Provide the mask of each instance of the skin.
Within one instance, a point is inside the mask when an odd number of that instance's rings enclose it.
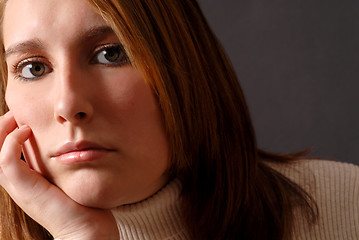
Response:
[[[20,206],[32,217],[51,232],[56,238],[69,239],[117,239],[118,235],[112,215],[106,210],[121,205],[137,202],[151,196],[167,182],[166,170],[168,166],[168,146],[162,122],[160,110],[151,90],[138,71],[127,62],[124,53],[119,50],[120,41],[102,17],[96,13],[86,1],[58,0],[9,0],[6,7],[3,24],[4,44],[8,69],[8,85],[6,91],[6,99],[10,112],[0,119],[0,144],[2,145],[0,157],[0,183]],[[80,158],[78,152],[73,152],[66,158],[70,163],[55,155],[65,143],[78,143],[87,140],[102,147],[100,153],[91,158]],[[122,56],[110,62],[105,58],[103,46],[109,46]],[[31,169],[19,159],[22,146]],[[90,150],[84,149],[82,153],[89,157]]]

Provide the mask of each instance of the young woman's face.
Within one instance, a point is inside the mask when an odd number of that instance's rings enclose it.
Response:
[[[168,166],[168,148],[159,108],[151,89],[144,81],[140,73],[129,64],[118,38],[103,18],[84,0],[9,0],[5,9],[3,25],[4,46],[8,70],[8,84],[6,92],[6,101],[18,124],[31,126],[33,137],[26,143],[24,152],[30,165],[59,187],[74,200],[84,205],[103,208],[109,208],[141,200],[151,195],[164,185],[167,180],[165,173]]]

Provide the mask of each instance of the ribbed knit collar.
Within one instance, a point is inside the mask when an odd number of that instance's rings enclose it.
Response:
[[[180,204],[179,200],[181,188],[181,183],[177,180],[173,180],[153,196],[145,200],[138,203],[123,206],[113,209],[112,212],[116,220],[119,229],[121,240],[135,240],[140,239],[153,240],[181,240],[190,239],[183,226],[180,215]]]

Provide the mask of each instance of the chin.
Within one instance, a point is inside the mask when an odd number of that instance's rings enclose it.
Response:
[[[70,196],[73,200],[79,204],[87,207],[103,209],[110,209],[116,207],[116,205],[114,204],[108,203],[104,201],[103,200],[101,197],[97,197],[89,196],[91,197],[85,196]]]
[[[87,176],[85,179],[83,176],[80,178],[70,177],[65,180],[67,181],[55,183],[58,187],[62,189],[70,198],[81,205],[95,208],[108,209],[116,207],[122,204],[121,198],[122,193],[119,190],[119,185],[112,182],[112,184],[109,184],[110,179],[104,179],[100,177],[92,176]]]
[[[114,196],[110,193],[104,189],[92,187],[93,188],[85,188],[81,185],[79,189],[64,190],[67,195],[76,202],[80,204],[81,205],[88,207],[104,209],[110,209],[118,206],[123,204],[119,198]]]

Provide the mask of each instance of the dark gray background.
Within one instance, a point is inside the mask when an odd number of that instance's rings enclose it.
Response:
[[[223,45],[235,68],[246,96],[256,131],[259,145],[263,149],[275,152],[290,152],[312,147],[312,155],[330,159],[359,164],[359,110],[357,106],[359,99],[359,1],[304,0],[198,0],[210,24]]]

